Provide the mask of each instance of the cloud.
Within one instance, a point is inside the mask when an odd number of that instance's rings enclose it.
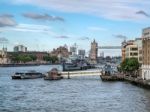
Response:
[[[79,40],[84,40],[82,41],[86,40],[90,40],[90,38],[88,37],[80,37]]]
[[[96,32],[107,31],[107,29],[100,27],[96,26],[92,26],[87,28],[88,30]]]
[[[57,16],[53,16],[46,14],[41,14],[35,13],[31,12],[33,13],[30,12],[22,14],[24,17],[29,18],[34,20],[38,20],[49,21],[59,21],[64,22],[65,21],[64,18]]]
[[[69,36],[61,35],[60,36],[56,36],[56,38],[66,39],[67,38],[71,38]]]
[[[116,38],[125,39],[127,39],[127,37],[121,34],[117,34],[119,35],[112,35]]]
[[[16,21],[13,19],[13,15],[9,14],[2,14],[4,15],[0,15],[0,27],[12,27],[17,25]]]
[[[9,18],[15,17],[11,14],[3,14],[1,15],[0,16],[1,17],[11,17]]]
[[[144,11],[140,10],[141,11],[136,12],[136,14],[143,15],[144,15],[144,16],[149,18],[150,16],[149,14]]]
[[[8,43],[8,39],[4,37],[0,37],[0,43]]]
[[[72,13],[80,13],[93,15],[109,19],[118,20],[138,20],[145,19],[144,17],[135,13],[136,12],[142,9],[144,10],[148,10],[149,8],[150,3],[149,0],[124,0],[126,1],[120,0],[13,0],[13,3],[16,4],[27,4],[31,5],[45,8],[58,11]]]
[[[1,32],[13,31],[18,32],[29,32],[32,33],[30,32],[35,33],[40,33],[47,34],[52,36],[56,36],[56,33],[53,32],[51,28],[51,27],[43,25],[29,24],[18,24],[17,26],[13,27],[8,27],[10,28],[6,27],[2,29],[0,29]]]

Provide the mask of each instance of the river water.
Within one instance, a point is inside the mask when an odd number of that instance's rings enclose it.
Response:
[[[56,67],[60,69],[62,68],[59,66],[36,66],[32,67],[16,67],[0,68],[0,112],[150,112],[150,91],[137,87],[126,82],[102,82],[98,76],[76,77],[69,79],[65,79],[58,81],[45,81],[42,79],[17,80],[12,80],[11,75],[15,72],[19,71],[32,70],[37,70],[44,73],[48,71],[51,67]]]

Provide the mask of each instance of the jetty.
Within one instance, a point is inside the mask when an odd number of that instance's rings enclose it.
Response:
[[[71,71],[65,72],[61,72],[61,76],[63,76],[63,78],[67,78],[70,79],[72,77],[85,76],[100,76],[101,75],[101,71],[96,69],[92,70],[88,70],[82,71]]]

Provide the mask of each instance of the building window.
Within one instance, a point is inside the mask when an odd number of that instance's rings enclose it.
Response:
[[[139,50],[136,48],[131,48],[130,50],[135,51]]]

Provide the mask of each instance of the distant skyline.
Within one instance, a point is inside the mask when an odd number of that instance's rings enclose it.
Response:
[[[95,39],[100,46],[105,45],[115,45],[119,46],[123,40],[124,37],[127,37],[127,39],[132,39],[140,37],[142,33],[142,29],[150,26],[150,0],[124,0],[126,1],[120,0],[0,0],[0,41],[8,40],[7,46],[9,50],[13,50],[14,45],[21,44],[27,46],[29,50],[33,50],[50,51],[54,48],[56,48],[65,44],[69,46],[74,45],[72,44],[77,43],[79,49],[86,49],[86,51],[90,51],[90,43]],[[121,55],[121,50],[102,50],[106,55],[110,55],[112,56],[117,55]],[[1,45],[2,48],[2,42]]]

